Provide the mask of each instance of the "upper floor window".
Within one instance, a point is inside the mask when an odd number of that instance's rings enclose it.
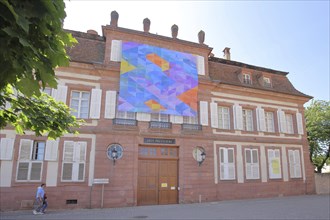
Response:
[[[271,83],[270,78],[266,77],[263,77],[264,88],[265,87],[271,87]]]
[[[73,111],[70,113],[78,118],[84,118],[84,119],[88,118],[89,111],[90,93],[91,92],[81,91],[72,91],[71,94],[71,101],[70,108],[74,109],[76,111]]]
[[[167,122],[169,122],[169,118],[167,114],[153,113],[151,113],[151,121]]]
[[[135,120],[135,112],[118,111],[117,111],[116,114],[116,118],[128,119],[132,119]]]
[[[249,109],[244,109],[242,110],[243,122],[243,130],[248,131],[253,131],[253,111]]]
[[[45,142],[43,141],[35,141],[26,139],[22,139],[20,143],[20,144],[17,173],[17,180],[21,180],[40,181],[41,179],[41,174],[44,157],[45,151]]]
[[[186,124],[198,124],[198,117],[196,116],[197,117],[187,116],[183,116],[183,123]]]
[[[50,87],[46,87],[41,91],[49,95],[50,97],[52,94],[52,89]]]
[[[221,129],[230,129],[230,111],[229,107],[225,107],[219,106],[218,109],[218,127]]]
[[[275,132],[274,119],[274,113],[272,112],[265,112],[265,124],[266,132]]]
[[[243,83],[246,84],[252,84],[251,77],[249,74],[243,74]]]
[[[288,134],[292,134],[294,133],[293,120],[293,115],[291,114],[285,114],[286,126],[286,130]]]

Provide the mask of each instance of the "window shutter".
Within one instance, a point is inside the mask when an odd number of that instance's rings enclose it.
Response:
[[[115,91],[106,91],[105,109],[105,113],[104,117],[110,119],[111,119],[115,118],[116,110],[116,100],[117,92]]]
[[[233,107],[234,111],[234,126],[235,130],[242,130],[243,128],[242,107],[238,105],[234,105]]]
[[[197,67],[198,75],[205,75],[205,66],[204,57],[197,55],[196,54]]]
[[[58,84],[57,89],[52,89],[52,97],[58,101],[61,101],[66,104],[67,92],[67,86],[63,85],[59,85]]]
[[[281,111],[283,110],[278,110],[277,114],[278,113],[279,126],[281,134],[282,133],[286,133],[287,131],[286,127],[286,123],[285,112]]]
[[[12,160],[13,152],[14,143],[14,139],[12,138],[1,138],[0,145],[0,159],[3,160]]]
[[[21,139],[20,146],[19,160],[30,160],[31,158],[33,143],[33,141],[31,140],[25,139]]]
[[[81,162],[86,160],[86,152],[87,142],[75,142],[74,145],[74,155],[75,153],[74,161],[77,162]]]
[[[303,127],[302,114],[298,112],[299,113],[296,113],[297,126],[298,134],[304,134]]]
[[[64,148],[63,161],[68,162],[73,162],[74,150],[74,142],[72,141],[64,141]]]
[[[46,143],[45,160],[52,161],[57,161],[58,151],[58,147],[59,141],[58,139],[56,140],[47,140]]]
[[[78,170],[79,168],[78,175],[78,180],[83,180],[84,174],[84,170],[85,164],[84,163],[80,163],[79,166]]]
[[[291,178],[294,177],[294,172],[295,174],[294,169],[294,152],[291,150],[288,151],[289,157],[289,164],[290,176]]]
[[[111,47],[111,51],[110,60],[113,61],[117,62],[121,61],[122,53],[122,41],[120,40],[112,40]]]
[[[171,122],[175,124],[183,124],[183,116],[175,115],[170,115],[170,122]]]
[[[216,128],[220,127],[218,125],[218,107],[217,103],[210,103],[211,117],[211,127]]]
[[[258,131],[264,131],[266,130],[265,121],[265,114],[264,109],[261,108],[257,108],[257,117],[258,115],[257,120],[258,120],[257,125]]]
[[[231,148],[221,148],[219,149],[220,161],[220,179],[223,180],[235,179],[235,169],[234,154],[234,150]]]
[[[138,112],[137,113],[137,120],[140,121],[150,121],[151,119],[151,114],[150,113]]]
[[[206,126],[208,126],[208,103],[205,101],[200,101],[200,124]]]
[[[100,89],[92,89],[91,99],[90,108],[90,118],[94,119],[98,119],[100,118],[101,102],[102,90]]]
[[[301,172],[300,157],[299,150],[295,150],[294,152],[294,156],[295,160],[294,158],[295,163],[294,168],[295,177],[301,177]]]

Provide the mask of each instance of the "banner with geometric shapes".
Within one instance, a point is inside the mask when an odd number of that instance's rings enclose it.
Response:
[[[120,71],[120,88],[117,109],[119,111],[155,113],[186,116],[197,116],[197,110],[198,77],[196,63],[196,56],[191,54],[170,50],[167,49],[134,42],[122,42],[122,55]]]

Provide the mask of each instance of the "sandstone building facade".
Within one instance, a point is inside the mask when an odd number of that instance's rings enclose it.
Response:
[[[52,142],[45,137],[37,137],[28,132],[24,135],[17,135],[14,130],[8,128],[1,130],[1,157],[0,168],[1,210],[30,208],[38,185],[45,182],[50,209],[71,208],[104,208],[128,206],[207,202],[223,200],[311,194],[315,192],[313,167],[309,160],[309,155],[304,118],[304,105],[311,97],[296,90],[287,77],[287,72],[279,71],[230,60],[229,48],[225,48],[225,58],[214,57],[211,52],[212,48],[204,44],[204,32],[199,33],[199,43],[190,42],[179,39],[174,31],[171,38],[149,33],[150,21],[145,19],[143,32],[119,27],[114,15],[110,24],[102,27],[102,36],[91,30],[86,33],[68,30],[80,43],[68,51],[71,59],[70,66],[56,69],[59,84],[57,89],[45,89],[49,94],[76,110],[72,114],[85,120],[79,135],[66,135]],[[130,42],[158,49],[166,49],[166,54],[171,55],[175,52],[192,57],[196,60],[191,67],[186,62],[183,69],[191,69],[197,73],[197,85],[179,98],[184,101],[190,100],[188,105],[198,112],[195,116],[172,114],[161,114],[162,106],[155,102],[149,103],[154,112],[119,111],[118,105],[124,107],[121,86],[133,85],[124,81],[124,69],[129,72],[134,66],[123,61],[124,47],[130,47],[124,42]],[[159,67],[166,76],[168,68],[182,68],[170,57],[166,58],[153,55],[141,62],[154,62],[148,67],[154,70]],[[159,95],[166,99],[160,85],[156,84],[147,89],[159,90]],[[139,99],[139,93],[133,93],[134,99]],[[187,78],[183,82],[195,82]],[[127,80],[135,80],[134,75]]]

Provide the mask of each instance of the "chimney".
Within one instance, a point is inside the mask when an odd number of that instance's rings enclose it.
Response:
[[[111,13],[111,17],[110,26],[115,27],[119,26],[118,25],[119,14],[115,11],[112,11]]]
[[[223,51],[224,53],[223,58],[227,60],[231,60],[230,55],[230,49],[231,48],[225,47]]]
[[[149,33],[150,27],[150,23],[151,23],[149,19],[147,18],[146,17],[143,21],[143,29],[145,33]]]

